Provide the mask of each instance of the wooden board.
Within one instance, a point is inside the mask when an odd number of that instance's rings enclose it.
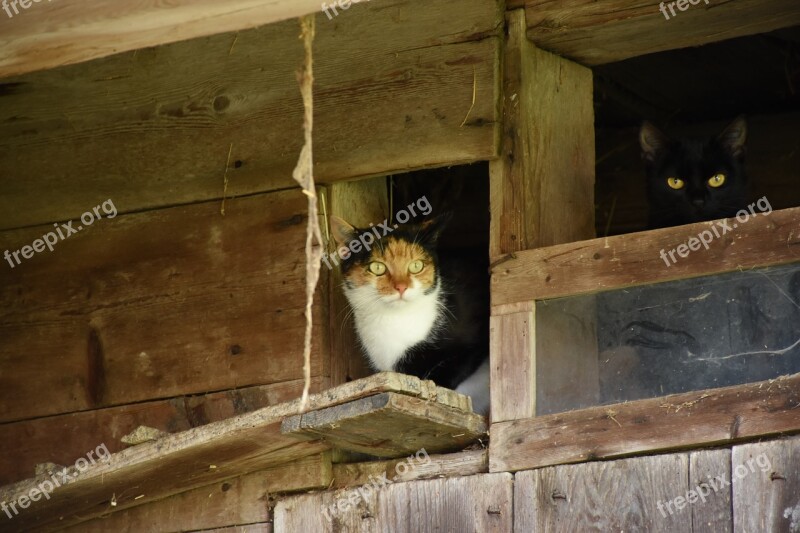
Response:
[[[504,53],[503,134],[500,158],[490,163],[491,224],[490,229],[490,258],[495,262],[508,253],[594,237],[594,121],[591,70],[536,48],[525,37],[524,15],[520,10],[508,14],[508,39]]]
[[[354,531],[391,531],[396,533],[472,532],[510,533],[512,529],[512,475],[503,473],[389,484],[378,489],[368,486],[361,493],[354,489],[343,491],[290,497],[279,502],[276,508],[274,526],[276,533]],[[330,512],[330,506],[336,504],[342,500],[341,510]],[[331,521],[326,519],[323,510],[327,511]]]
[[[725,221],[705,222],[626,235],[610,237],[517,252],[492,268],[492,295],[493,315],[519,311],[518,307],[505,305],[609,290],[752,268],[796,262],[800,260],[800,207],[758,214],[743,223],[734,218]],[[661,256],[688,242],[693,237],[699,248],[684,257],[673,254],[677,261],[668,265]],[[707,251],[697,238],[704,231],[713,237]],[[718,228],[719,238],[712,234],[712,227]]]
[[[206,0],[177,0],[167,4],[153,1],[123,4],[113,4],[99,0],[86,1],[63,0],[56,3],[33,3],[27,10],[20,6],[11,8],[0,17],[0,78],[90,60],[140,48],[145,48],[220,33],[242,30],[320,11],[320,2],[313,0],[279,0],[266,3],[252,0],[217,2]]]
[[[800,439],[792,438],[769,442],[748,444],[734,447],[732,455],[731,479],[733,486],[733,532],[744,533],[756,531],[797,531],[800,526]]]
[[[297,21],[292,20],[260,28],[134,51],[78,65],[3,80],[0,103],[0,228],[14,228],[73,218],[110,195],[125,212],[222,198],[226,173],[228,198],[296,186],[291,176],[302,145],[302,104],[295,74],[303,59]],[[315,178],[321,183],[494,158],[497,152],[499,67],[501,20],[499,4],[482,0],[461,0],[456,18],[450,0],[401,0],[388,6],[384,0],[375,0],[355,6],[332,21],[319,14],[314,48],[315,88]]]
[[[197,530],[204,530],[265,522],[270,519],[270,497],[276,493],[325,488],[329,486],[332,480],[330,458],[323,454],[313,456],[285,465],[249,474],[222,482],[192,490],[154,502],[129,509],[82,523],[66,530],[75,533],[106,533],[110,531],[146,531],[152,533]]]
[[[304,254],[306,200],[299,190],[228,200],[224,217],[218,201],[102,219],[12,269],[4,261],[0,281],[0,339],[0,421],[11,421],[189,394],[280,382],[302,377],[302,350],[305,327]],[[0,250],[21,248],[55,228],[42,226],[0,233]],[[327,327],[315,329],[311,375],[325,375],[327,361]],[[326,324],[327,309],[318,299],[314,308],[315,324]],[[323,278],[318,295],[328,291]]]
[[[147,402],[22,421],[0,425],[0,440],[3,444],[4,453],[0,455],[0,486],[5,485],[31,477],[37,464],[50,463],[67,466],[102,442],[112,454],[125,448],[120,439],[142,425],[170,433],[177,432],[233,417],[257,409],[301,397],[303,380],[295,380],[277,384],[251,387],[215,393]],[[311,393],[319,392],[323,387],[322,378],[313,378]]]
[[[529,38],[538,46],[586,65],[597,65],[660,51],[706,44],[739,36],[757,34],[800,24],[800,6],[793,0],[738,0],[734,2],[705,2],[694,5],[685,3],[684,12],[675,7],[675,17],[668,11],[668,19],[659,9],[660,3],[652,0],[612,0],[601,3],[590,0],[572,0],[557,2],[546,0],[509,0],[508,8],[525,6]]]
[[[65,479],[59,476],[60,486],[54,488],[48,499],[38,501],[13,518],[14,527],[65,527],[116,511],[149,503],[176,494],[240,476],[244,473],[271,468],[329,450],[328,444],[313,440],[300,440],[280,433],[281,420],[300,413],[300,399],[265,408],[229,419],[167,436],[161,439],[129,448],[113,455],[106,461],[97,461],[80,472],[72,465]],[[464,405],[466,398],[451,392],[450,396],[429,381],[394,373],[383,373],[341,385],[312,396],[309,400],[306,412],[328,408],[382,393],[398,393],[419,401],[434,410],[447,402]],[[15,502],[28,495],[50,476],[46,475],[0,489],[0,502]],[[0,530],[10,521],[4,514],[0,514]],[[450,407],[451,414],[458,415],[457,410]]]
[[[511,471],[604,458],[618,457],[638,453],[733,442],[769,435],[800,432],[800,419],[797,415],[800,404],[800,373],[775,380],[603,406],[534,418],[491,424],[490,472]]]
[[[491,419],[493,423],[535,416],[536,410],[536,374],[537,366],[536,355],[535,314],[530,310],[516,313],[490,317],[491,403]]]
[[[570,533],[578,531],[641,531],[671,533],[678,531],[692,531],[692,512],[686,509],[681,512],[659,512],[659,505],[687,492],[688,454],[675,454],[614,461],[552,467],[517,473],[515,477],[514,512],[514,531],[518,533],[537,532]]]
[[[427,400],[394,393],[383,393],[345,404],[289,417],[283,421],[282,432],[300,439],[323,440],[332,446],[380,457],[397,457],[424,448],[431,454],[461,449],[486,435],[485,418],[466,409],[459,409]]]
[[[731,452],[728,448],[718,450],[702,450],[689,453],[688,489],[706,495],[702,502],[698,501],[691,505],[691,513],[693,530],[710,532],[731,531],[733,526],[732,505],[732,488],[721,483],[720,479],[731,480]]]

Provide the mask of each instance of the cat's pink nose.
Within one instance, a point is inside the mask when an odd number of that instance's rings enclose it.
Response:
[[[401,297],[402,297],[404,293],[407,289],[408,288],[407,284],[397,284],[396,283],[395,288],[399,293]]]

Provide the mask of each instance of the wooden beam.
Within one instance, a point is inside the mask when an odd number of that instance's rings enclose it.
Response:
[[[259,28],[130,52],[88,63],[6,79],[0,89],[0,230],[73,219],[100,201],[112,196],[123,213],[296,187],[291,175],[302,145],[302,104],[295,73],[304,58],[296,20]],[[315,179],[323,183],[494,158],[497,152],[500,33],[502,29],[499,4],[482,0],[462,0],[455,18],[451,0],[400,0],[387,7],[385,1],[374,0],[355,6],[332,21],[320,15],[314,47],[315,84]],[[34,4],[29,15],[46,3]]]
[[[660,2],[653,0],[611,0],[600,2],[589,0],[570,0],[559,2],[548,0],[525,0],[525,7],[529,38],[538,46],[583,64],[591,66],[622,60],[627,58],[671,49],[702,45],[741,36],[763,33],[800,24],[800,5],[794,0],[738,0],[734,2],[698,1],[693,5],[683,1],[684,11],[674,8],[675,16],[670,12],[670,2],[663,2],[669,19],[660,10]],[[522,4],[521,0],[511,0],[510,7]]]
[[[800,207],[766,213],[757,213],[738,220],[734,218],[598,239],[518,252],[492,269],[492,297],[493,315],[519,311],[519,303],[584,294],[753,268],[772,266],[800,261]],[[697,237],[702,233],[710,239],[708,249],[702,246]],[[673,250],[674,263],[663,258]],[[686,257],[678,255],[678,246],[686,247],[680,250]],[[691,252],[687,243],[696,248]]]
[[[289,417],[283,422],[282,433],[302,439],[321,440],[335,447],[380,457],[398,457],[424,448],[430,453],[439,453],[461,449],[487,435],[484,417],[469,410],[453,408],[442,404],[394,393],[383,393],[345,404]]]
[[[223,2],[208,0],[176,0],[168,3],[152,1],[120,4],[101,0],[61,0],[56,3],[29,3],[29,8],[14,7],[0,13],[0,78],[82,62],[128,51],[222,33],[239,31],[321,11],[320,0],[275,0],[268,2],[256,0],[238,0]],[[328,22],[324,16],[318,20],[323,24]]]
[[[221,216],[219,201],[106,218],[95,220],[89,228],[77,219],[72,229],[81,230],[12,268],[4,260],[0,280],[0,301],[8,303],[0,308],[0,368],[0,421],[12,421],[193,394],[287,381],[302,378],[302,348],[305,329],[304,262],[306,199],[298,189],[226,201],[226,216]],[[314,331],[312,376],[323,377],[328,363],[327,310],[319,296],[313,307],[315,323],[327,325]],[[50,225],[0,232],[0,249],[16,251],[55,229]],[[324,277],[317,295],[328,291]]]
[[[500,159],[490,162],[491,225],[490,230],[490,256],[494,262],[503,255],[517,251],[586,239],[594,237],[594,121],[591,71],[572,62],[536,48],[525,37],[524,12],[518,10],[507,13],[508,37],[504,54],[503,79],[503,134]]]
[[[490,321],[491,387],[491,419],[493,423],[502,421],[533,417],[536,413],[536,374],[537,366],[536,356],[535,313],[531,310],[499,316],[491,316]]]
[[[281,420],[302,413],[298,399],[179,433],[171,434],[161,439],[129,448],[86,466],[77,464],[69,468],[66,477],[58,476],[59,485],[50,490],[48,499],[34,501],[36,505],[27,505],[10,520],[5,513],[0,513],[0,530],[13,519],[14,528],[62,528],[109,513],[149,503],[176,494],[236,477],[244,473],[275,467],[326,451],[330,446],[318,440],[302,440],[281,433]],[[403,394],[424,415],[426,406],[436,412],[439,407],[446,406],[449,413],[457,418],[467,415],[448,405],[468,405],[468,398],[438,387],[432,382],[400,374],[382,373],[326,390],[309,398],[306,414],[385,393]],[[0,489],[0,502],[18,502],[27,497],[51,476],[46,474]],[[422,448],[431,443],[424,440],[418,443]]]
[[[800,432],[800,373],[769,381],[596,407],[540,417],[492,424],[490,448],[490,472],[515,471],[540,467],[688,447],[708,446],[779,434]]]
[[[119,439],[142,425],[173,433],[240,415],[261,408],[292,400],[302,395],[303,380],[293,380],[276,384],[250,387],[213,393],[146,402],[34,419],[0,425],[0,440],[6,453],[0,455],[0,486],[26,479],[34,475],[36,465],[44,463],[69,465],[102,442],[112,454],[126,448]],[[311,392],[316,393],[325,388],[323,378],[313,378]]]

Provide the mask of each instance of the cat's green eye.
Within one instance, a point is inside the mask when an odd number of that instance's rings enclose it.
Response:
[[[684,181],[679,178],[672,177],[668,177],[667,182],[668,186],[673,189],[678,190],[683,188],[685,184]]]
[[[386,264],[379,262],[375,261],[368,264],[370,265],[368,267],[371,273],[377,276],[382,276],[386,271]]]
[[[708,185],[713,188],[717,188],[724,184],[726,179],[726,175],[719,173],[711,177],[708,181]]]
[[[417,274],[423,270],[424,266],[424,262],[420,260],[416,260],[409,264],[409,272],[413,274]]]

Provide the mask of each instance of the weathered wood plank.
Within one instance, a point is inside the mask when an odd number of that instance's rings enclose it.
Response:
[[[490,163],[491,199],[490,255],[494,262],[503,255],[517,251],[586,239],[594,237],[594,120],[591,71],[567,60],[538,49],[525,38],[525,24],[523,11],[508,12],[508,39],[504,54],[503,133],[501,157]]]
[[[667,15],[660,11],[660,3],[652,0],[611,0],[600,3],[590,0],[571,0],[555,2],[551,0],[511,0],[509,7],[525,5],[529,39],[541,47],[586,65],[597,65],[660,51],[700,45],[741,36],[756,34],[800,24],[800,6],[793,0],[738,0],[734,2],[705,2],[694,5],[684,2],[664,2]],[[673,4],[674,14],[670,9],[669,4]]]
[[[731,478],[733,490],[733,531],[737,533],[746,533],[756,531],[786,531],[793,532],[800,529],[800,438],[790,438],[775,441],[735,446],[732,453]]]
[[[0,282],[0,301],[7,302],[0,311],[0,421],[11,421],[189,394],[280,382],[302,377],[302,349],[305,326],[304,253],[306,201],[299,189],[227,201],[225,217],[220,215],[220,203],[213,202],[102,219],[12,269],[4,260]],[[55,228],[42,226],[0,233],[0,250],[21,248]],[[313,340],[312,375],[322,376],[327,362],[327,328],[319,328]],[[316,324],[326,324],[327,309],[318,299],[313,308]],[[328,290],[323,278],[319,293]]]
[[[720,477],[728,482],[731,478],[731,450],[727,449],[702,450],[689,453],[689,490],[694,490],[698,495],[702,495],[702,499],[691,504],[691,512],[693,531],[713,533],[724,531],[732,531],[733,525],[732,500],[732,491],[730,486],[724,486],[724,483],[718,482]]]
[[[3,444],[4,453],[0,455],[0,486],[33,477],[36,464],[51,463],[59,465],[69,465],[102,442],[112,454],[125,448],[119,439],[142,425],[170,433],[178,432],[300,397],[303,387],[302,379],[277,384],[251,387],[203,395],[184,397],[34,419],[0,425],[0,440]],[[323,379],[313,378],[311,392],[317,394],[323,387]]]
[[[302,105],[295,74],[303,55],[297,22],[292,20],[261,28],[126,53],[84,64],[6,79],[0,99],[0,228],[20,227],[77,217],[97,200],[112,195],[125,212],[221,198],[227,168],[228,198],[296,186],[291,175],[302,145]],[[462,0],[454,18],[450,0],[401,0],[388,6],[384,1],[373,0],[339,15],[333,22],[319,15],[315,45],[315,176],[319,183],[488,159],[497,154],[500,5],[482,0]]]
[[[253,0],[239,0],[231,2],[215,2],[207,0],[177,0],[167,4],[153,0],[123,4],[113,4],[100,0],[84,1],[65,0],[54,3],[35,3],[26,10],[20,5],[9,8],[0,19],[0,78],[76,63],[138,49],[221,33],[238,31],[320,11],[320,3],[316,0],[275,0],[267,3]]]
[[[758,214],[742,222],[734,218],[721,221],[705,222],[632,234],[597,239],[519,252],[492,268],[492,302],[494,314],[504,309],[495,306],[596,292],[752,268],[771,266],[800,261],[800,207]],[[662,256],[691,240],[698,246],[695,250],[682,249],[686,258],[674,253],[675,263],[665,260]],[[704,233],[711,238],[707,251],[700,243],[698,235]],[[719,238],[712,232],[716,229]]]
[[[290,402],[264,408],[229,419],[167,436],[159,440],[132,447],[111,455],[107,461],[97,461],[80,472],[75,465],[69,468],[66,479],[59,476],[60,485],[53,490],[48,499],[40,501],[12,519],[15,527],[65,527],[116,511],[149,503],[176,494],[236,477],[245,473],[274,467],[328,450],[330,446],[319,441],[306,441],[282,435],[280,429],[282,419],[300,413],[300,398]],[[408,395],[409,399],[425,397],[420,403],[427,405],[442,405],[442,398],[429,400],[433,394],[438,396],[438,388],[431,382],[424,382],[415,377],[389,373],[383,373],[344,384],[310,397],[306,412],[331,407],[372,395],[390,392]],[[49,477],[43,476],[0,489],[0,502],[17,502]],[[0,514],[0,530],[9,521],[5,514]],[[137,487],[133,494],[130,487]]]
[[[106,533],[110,531],[145,531],[155,533],[194,530],[204,530],[265,522],[270,519],[269,498],[275,493],[328,488],[332,480],[329,454],[319,454],[285,465],[253,473],[179,494],[145,505],[132,508],[82,523],[66,530],[75,533]]]
[[[332,446],[381,457],[397,457],[424,448],[432,454],[464,448],[486,434],[485,418],[468,410],[458,409],[436,402],[394,393],[384,393],[328,408],[292,416],[283,421],[282,434],[310,440],[323,440]]]
[[[692,514],[688,511],[672,513],[659,511],[659,505],[685,494],[689,464],[687,454],[674,454],[613,461],[551,467],[517,473],[515,477],[514,512],[514,532],[521,533],[539,531],[572,533],[578,531],[641,531],[670,533],[678,531],[692,531]]]
[[[491,419],[493,423],[502,421],[533,417],[536,413],[536,372],[537,366],[536,356],[535,315],[534,311],[524,311],[506,315],[490,317],[491,405]]]
[[[274,525],[276,533],[292,533],[300,531],[328,532],[341,531],[391,531],[395,533],[429,533],[446,531],[511,533],[512,529],[513,482],[511,474],[502,473],[391,484],[379,490],[369,487],[361,492],[350,490],[284,498],[276,507]],[[330,509],[339,501],[343,502],[339,510]],[[326,519],[325,511],[331,519]]]
[[[654,451],[741,441],[749,438],[786,433],[800,432],[800,419],[797,415],[800,404],[800,373],[768,381],[597,407],[541,417],[492,424],[490,447],[490,472],[511,471]]]

